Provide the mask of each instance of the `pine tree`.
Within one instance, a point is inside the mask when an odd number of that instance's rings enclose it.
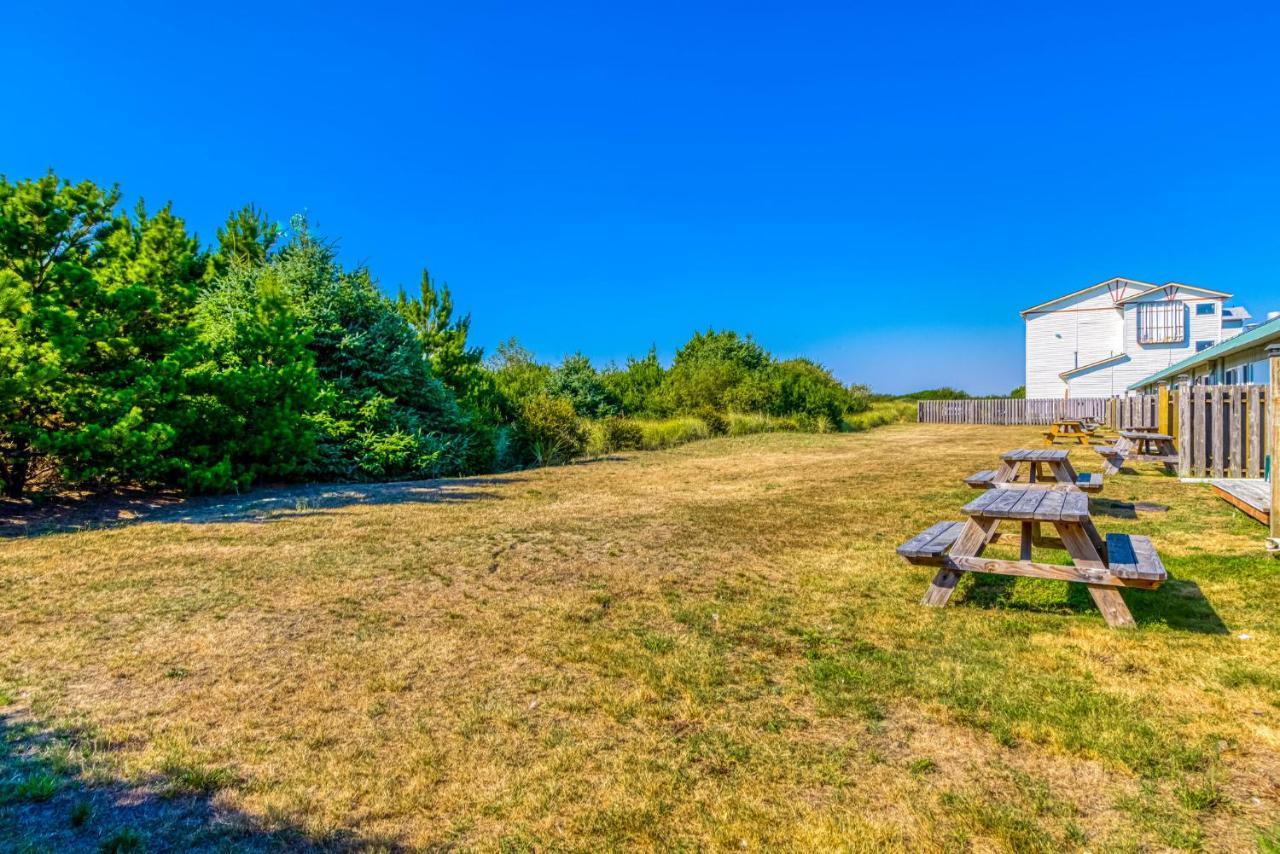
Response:
[[[281,236],[281,231],[278,225],[270,221],[266,214],[251,203],[230,214],[226,222],[216,233],[218,248],[209,258],[210,275],[221,275],[236,265],[254,266],[263,264]]]
[[[113,346],[115,323],[94,272],[100,247],[122,223],[115,209],[120,195],[116,188],[105,190],[88,181],[72,185],[50,173],[40,178],[12,183],[0,176],[0,488],[7,497],[22,496],[30,473],[47,456],[47,440],[66,427],[61,408],[68,394],[79,391],[73,366],[84,362],[100,345]]]
[[[492,421],[498,418],[497,393],[492,379],[483,367],[483,349],[467,344],[471,320],[468,314],[455,319],[453,299],[447,284],[434,281],[428,270],[424,269],[420,281],[420,296],[411,299],[401,288],[396,300],[396,308],[416,334],[434,375],[452,389],[462,405],[482,418]]]

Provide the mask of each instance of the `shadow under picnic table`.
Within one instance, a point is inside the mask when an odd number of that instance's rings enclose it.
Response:
[[[1176,578],[1171,575],[1161,587],[1151,590],[1125,590],[1122,594],[1138,627],[1142,628],[1163,625],[1173,630],[1225,636],[1230,631],[1196,582]],[[1015,598],[1015,591],[1019,585],[1044,585],[1044,580],[989,574],[973,574],[973,580],[957,598],[953,605],[1036,613],[1098,614],[1097,609],[1084,584],[1068,583],[1064,597],[1055,601],[1039,601]]]

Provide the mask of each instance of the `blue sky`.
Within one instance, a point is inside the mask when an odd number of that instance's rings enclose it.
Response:
[[[1114,275],[1188,282],[1231,291],[1257,316],[1280,306],[1280,13],[1267,5],[1087,4],[611,4],[136,4],[69,4],[14,4],[3,17],[6,108],[0,121],[0,170],[13,178],[45,171],[121,184],[129,198],[169,201],[207,241],[228,210],[252,200],[282,221],[301,209],[339,242],[345,263],[368,263],[386,289],[415,284],[422,265],[449,282],[486,348],[512,335],[549,360],[580,349],[600,362],[657,347],[667,357],[695,328],[726,327],[752,333],[775,353],[815,355],[843,378],[892,392],[950,383],[977,392],[1004,392],[1022,382],[1021,308]]]

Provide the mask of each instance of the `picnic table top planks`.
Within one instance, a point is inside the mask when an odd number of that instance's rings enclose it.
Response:
[[[963,507],[963,512],[975,519],[1007,519],[1029,521],[1068,522],[1082,522],[1090,519],[1087,495],[1070,485],[1060,484],[1006,484],[1000,488],[986,491]]]
[[[1150,441],[1165,441],[1172,442],[1173,436],[1152,431],[1140,430],[1123,430],[1119,432],[1122,437],[1133,440]]]
[[[1068,451],[1061,449],[1016,449],[1001,453],[1001,459],[1006,462],[1059,462],[1067,460],[1069,456]]]

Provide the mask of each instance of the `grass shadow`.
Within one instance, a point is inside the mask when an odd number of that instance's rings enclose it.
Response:
[[[1196,582],[1177,578],[1172,576],[1157,590],[1139,591],[1125,597],[1135,620],[1139,626],[1164,625],[1173,630],[1215,635],[1225,635],[1231,632]]]
[[[1104,498],[1092,498],[1090,502],[1090,513],[1096,515],[1124,519],[1137,519],[1137,508],[1133,503]]]
[[[104,776],[102,756],[115,747],[88,730],[71,727],[45,728],[16,706],[0,707],[0,849],[82,852],[169,851],[404,851],[408,848],[394,839],[369,838],[342,829],[315,837],[287,820],[273,820],[270,827],[260,818],[227,806],[220,793],[237,783],[229,777],[182,767],[139,783]],[[96,757],[87,769],[85,757]]]
[[[258,489],[244,494],[185,498],[173,492],[148,492],[140,490],[120,490],[109,493],[58,498],[44,504],[8,502],[0,506],[0,538],[64,533],[152,522],[194,524],[260,523],[290,516],[304,515],[356,505],[379,505],[417,503],[452,503],[502,497],[495,488],[521,482],[524,478],[515,474],[383,483],[317,484]]]

